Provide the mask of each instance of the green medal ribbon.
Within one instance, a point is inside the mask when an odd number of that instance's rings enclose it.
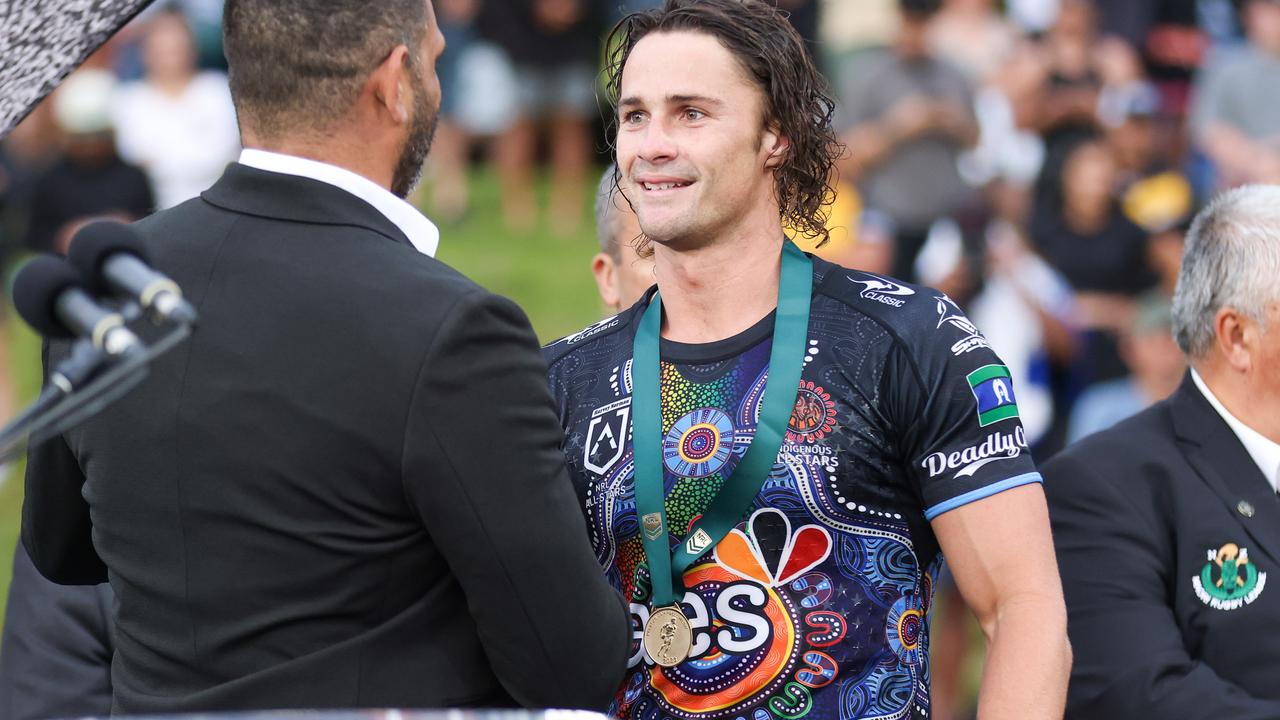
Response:
[[[746,453],[705,512],[675,549],[671,549],[666,524],[661,435],[660,355],[661,299],[655,293],[639,324],[633,346],[633,386],[632,399],[636,503],[641,520],[643,543],[652,580],[653,608],[676,605],[675,587],[684,592],[683,574],[686,568],[728,534],[746,512],[775,465],[796,401],[805,356],[812,283],[812,261],[789,240],[784,242],[777,305],[767,381],[754,437]]]

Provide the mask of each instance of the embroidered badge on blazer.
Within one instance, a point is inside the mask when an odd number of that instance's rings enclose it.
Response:
[[[1198,575],[1192,576],[1192,584],[1195,594],[1205,605],[1218,610],[1234,610],[1254,602],[1264,590],[1267,577],[1266,572],[1260,572],[1256,564],[1251,561],[1247,548],[1229,542],[1216,549],[1210,549],[1206,551],[1207,561]]]

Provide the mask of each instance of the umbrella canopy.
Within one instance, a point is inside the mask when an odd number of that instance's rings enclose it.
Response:
[[[153,0],[0,0],[0,139],[15,125],[64,78]]]

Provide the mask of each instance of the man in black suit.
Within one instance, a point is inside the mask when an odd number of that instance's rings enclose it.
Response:
[[[148,382],[93,420],[31,452],[22,537],[36,567],[51,580],[74,585],[110,581],[119,601],[112,678],[116,713],[154,713],[262,708],[501,706],[603,707],[616,689],[628,652],[628,614],[595,563],[559,450],[560,433],[534,336],[521,310],[432,258],[439,237],[433,225],[404,202],[430,144],[440,93],[433,65],[443,46],[429,0],[229,0],[225,10],[225,44],[245,152],[204,195],[137,224],[157,266],[180,283],[202,315],[192,339],[156,363]]]
[[[1198,216],[1188,235],[1173,308],[1174,333],[1192,368],[1179,389],[1169,398],[1117,426],[1084,439],[1044,465],[1045,484],[1069,614],[1069,635],[1075,655],[1067,717],[1094,720],[1129,718],[1259,720],[1280,718],[1280,658],[1275,643],[1280,625],[1280,590],[1271,586],[1280,568],[1280,501],[1276,494],[1280,461],[1280,187],[1251,186],[1221,195]]]
[[[40,576],[20,544],[14,554],[13,573],[0,644],[0,716],[8,720],[43,720],[54,718],[108,715],[111,707],[110,663],[114,645],[114,630],[109,618],[113,613],[114,598],[109,585],[67,586],[55,584]]]

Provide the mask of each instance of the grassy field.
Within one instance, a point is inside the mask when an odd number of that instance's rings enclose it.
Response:
[[[581,231],[571,238],[551,235],[545,220],[538,231],[520,236],[505,232],[501,219],[497,184],[491,175],[482,171],[473,178],[473,209],[462,223],[441,227],[442,239],[438,257],[489,289],[513,299],[525,309],[540,339],[545,343],[575,331],[599,319],[604,312],[588,267],[596,246],[589,210],[590,202],[585,204]],[[10,309],[3,316],[11,319],[1,334],[21,403],[29,402],[40,389],[39,342]],[[0,472],[9,474],[0,485],[0,619],[7,600],[13,550],[19,534],[23,463],[17,462]]]

